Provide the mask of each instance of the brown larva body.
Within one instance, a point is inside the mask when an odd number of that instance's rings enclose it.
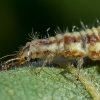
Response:
[[[63,34],[57,34],[56,36],[47,38],[45,39],[35,39],[30,42],[29,42],[17,53],[16,57],[11,60],[12,62],[15,58],[16,59],[18,60],[16,64],[17,65],[23,64],[24,63],[28,61],[30,61],[30,59],[40,58],[44,58],[47,59],[48,62],[52,61],[54,58],[58,58],[63,57],[68,59],[81,58],[88,57],[93,60],[100,60],[100,26],[96,28],[94,26],[92,29],[88,29],[82,30],[79,32],[75,32],[69,33],[71,32],[66,32]],[[6,68],[7,68],[11,67],[9,65],[10,61],[6,61],[5,64]]]

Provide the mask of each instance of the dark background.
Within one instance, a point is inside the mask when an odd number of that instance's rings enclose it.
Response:
[[[49,33],[53,35],[54,31],[58,25],[61,29],[68,26],[70,31],[73,25],[78,25],[76,26],[81,27],[80,23],[80,19],[81,20],[86,24],[90,26],[95,26],[95,22],[96,18],[100,19],[100,0],[0,0],[0,57],[4,56],[5,55],[10,54],[17,50],[20,45],[25,45],[29,40],[26,39],[26,36],[28,39],[28,33],[31,33],[32,26],[34,30],[35,31],[40,32],[40,34],[44,34],[43,37],[46,33],[46,29],[50,27],[51,29]]]

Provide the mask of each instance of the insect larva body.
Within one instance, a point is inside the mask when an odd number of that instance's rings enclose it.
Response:
[[[11,60],[11,61],[15,59],[16,58],[18,58],[18,60],[17,64],[22,64],[28,61],[30,61],[30,59],[40,58],[44,58],[48,60],[46,61],[51,61],[55,58],[58,58],[63,57],[68,59],[81,58],[88,57],[93,60],[100,60],[100,26],[96,27],[98,28],[92,27],[92,29],[86,28],[85,29],[78,32],[75,31],[71,32],[67,32],[67,31],[62,34],[57,33],[56,36],[47,38],[45,39],[34,39],[30,42],[26,43],[26,44],[17,54],[14,59]],[[9,69],[9,65],[10,61],[9,61],[5,63],[6,67],[8,65],[7,69],[8,67]]]
[[[99,60],[100,58],[99,51],[100,53],[100,39],[99,30],[98,30],[100,27],[96,28],[93,27],[92,29],[86,29],[85,31],[75,32],[69,33],[67,32],[63,34],[58,34],[54,37],[50,37],[46,39],[40,39],[32,40],[29,45],[29,52],[31,52],[31,55],[33,59],[36,58],[41,58],[45,57],[50,54],[51,54],[55,57],[60,56],[65,57],[71,59],[75,57],[75,58],[80,57],[88,57],[92,59],[93,60]]]

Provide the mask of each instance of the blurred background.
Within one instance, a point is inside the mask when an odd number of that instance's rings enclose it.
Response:
[[[48,32],[52,35],[54,35],[54,31],[58,25],[62,30],[68,26],[69,30],[71,31],[73,25],[75,25],[79,27],[79,28],[81,27],[80,22],[81,20],[86,24],[90,26],[95,26],[96,18],[99,19],[100,19],[100,1],[98,0],[0,0],[0,57],[4,56],[5,55],[13,53],[13,52],[18,50],[18,48],[20,45],[24,45],[30,40],[26,39],[29,38],[28,34],[31,33],[33,27],[34,32],[41,32],[38,34],[43,34],[43,36],[47,33],[46,31],[50,26],[50,31]]]

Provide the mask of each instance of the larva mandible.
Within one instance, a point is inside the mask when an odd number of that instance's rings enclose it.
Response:
[[[7,61],[2,65],[2,69],[8,69],[13,66],[12,65],[11,63],[13,60],[13,65],[18,65],[23,64],[31,59],[40,58],[45,58],[47,63],[48,62],[52,61],[54,58],[58,58],[63,57],[69,59],[74,59],[78,60],[78,66],[82,66],[84,57],[88,57],[93,60],[100,60],[100,28],[99,24],[100,24],[98,20],[97,19],[98,26],[97,28],[93,27],[90,29],[84,26],[83,22],[81,22],[82,28],[84,28],[80,31],[76,31],[70,32],[67,31],[62,34],[58,31],[55,32],[57,33],[54,37],[50,37],[43,39],[34,38],[31,42],[27,42],[25,46],[20,50],[19,51],[14,58]]]

